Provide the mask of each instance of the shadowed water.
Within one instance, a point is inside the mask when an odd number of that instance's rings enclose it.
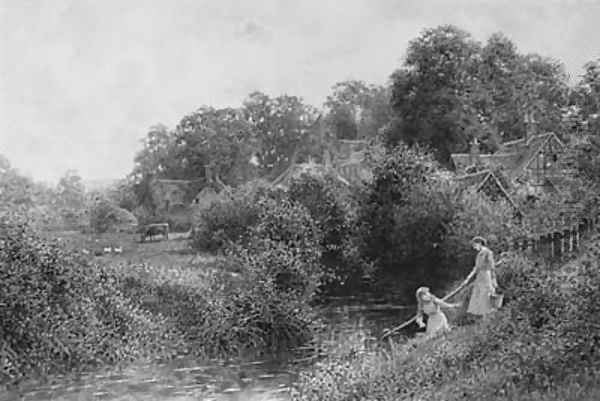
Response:
[[[97,400],[115,401],[120,400],[164,400],[171,401],[182,400],[249,400],[289,400],[289,387],[302,369],[310,368],[311,360],[300,358],[290,355],[240,363],[226,363],[219,361],[202,362],[183,357],[163,364],[135,364],[123,369],[107,369],[73,375],[53,377],[43,385],[25,384],[5,395],[2,399],[31,401],[52,400],[78,401]],[[379,338],[384,328],[389,328],[405,319],[413,311],[406,308],[377,304],[372,301],[358,304],[349,299],[337,299],[321,312],[330,332],[324,339],[349,335],[359,331],[373,338]]]

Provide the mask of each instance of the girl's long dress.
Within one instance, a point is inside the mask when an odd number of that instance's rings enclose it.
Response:
[[[450,328],[446,317],[437,303],[432,300],[423,303],[423,312],[428,316],[426,328],[426,336],[430,337],[442,331],[448,331]]]
[[[492,271],[494,268],[494,263],[492,251],[486,248],[484,248],[477,254],[475,266],[477,272],[470,298],[467,312],[476,315],[485,315],[494,311],[494,308],[490,296],[494,290],[494,285]]]

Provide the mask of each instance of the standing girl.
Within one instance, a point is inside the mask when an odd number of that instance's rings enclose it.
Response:
[[[476,258],[475,265],[467,280],[470,281],[475,277],[474,283],[468,307],[467,312],[475,315],[486,316],[495,310],[492,300],[492,296],[496,293],[497,284],[495,274],[495,265],[492,251],[486,245],[486,240],[481,237],[474,237],[471,242],[472,246],[478,253]]]

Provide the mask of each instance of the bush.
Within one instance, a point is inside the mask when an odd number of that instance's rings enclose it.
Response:
[[[292,180],[288,193],[289,199],[306,207],[316,224],[324,235],[321,243],[322,255],[321,262],[327,273],[326,283],[322,286],[321,291],[332,291],[336,287],[358,277],[362,274],[353,261],[346,259],[349,233],[348,208],[343,204],[347,189],[337,180],[332,176],[319,177],[303,173],[300,177]]]
[[[76,256],[64,250],[56,244],[43,241],[16,217],[4,216],[0,225],[0,315],[2,331],[0,349],[4,350],[2,365],[2,381],[16,378],[33,373],[43,374],[69,370],[74,368],[108,363],[112,364],[141,357],[161,356],[168,357],[170,352],[181,343],[176,333],[169,331],[163,319],[134,306],[116,287],[117,277],[99,266],[91,266]]]
[[[124,231],[133,232],[137,229],[138,222],[135,216],[130,212],[115,205],[104,199],[99,199],[91,206],[89,211],[90,227],[97,233],[104,233],[110,231]]]
[[[323,236],[308,212],[304,207],[285,200],[277,201],[270,199],[265,199],[259,203],[261,210],[259,217],[259,223],[249,231],[248,240],[235,250],[233,254],[240,255],[245,262],[244,266],[264,269],[265,274],[273,279],[279,291],[295,291],[305,299],[310,299],[320,282],[324,271],[320,262],[322,254],[320,246]]]
[[[243,192],[236,192],[232,198],[213,203],[210,207],[200,212],[198,217],[194,224],[191,240],[191,244],[194,249],[202,251],[214,252],[222,249],[231,243],[241,241],[247,236],[249,228],[257,224],[259,217],[259,207],[256,201],[256,197]]]
[[[445,233],[445,226],[452,219],[453,207],[448,195],[447,180],[441,176],[442,172],[430,154],[418,148],[410,148],[403,145],[390,152],[375,167],[373,181],[367,186],[359,197],[357,217],[357,241],[361,254],[366,260],[374,262],[382,272],[401,278],[407,287],[412,288],[419,285],[427,278],[429,283],[434,269],[440,269],[440,254],[437,247]]]

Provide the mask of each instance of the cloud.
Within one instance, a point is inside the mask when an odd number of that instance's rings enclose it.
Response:
[[[598,33],[597,22],[600,17],[600,3],[529,1],[508,5],[490,1],[423,1],[361,0],[341,2],[332,0],[298,1],[267,0],[250,2],[181,0],[175,1],[126,1],[56,0],[44,2],[0,0],[0,50],[0,153],[6,154],[14,165],[40,179],[54,180],[68,168],[73,168],[89,179],[124,176],[131,168],[133,157],[140,145],[139,140],[150,126],[161,122],[172,128],[182,116],[202,105],[237,106],[254,89],[274,95],[286,93],[300,96],[314,105],[320,105],[336,81],[353,78],[382,84],[400,64],[409,40],[416,37],[423,29],[445,23],[453,23],[472,33],[477,40],[483,41],[493,32],[502,31],[515,41],[521,51],[552,56],[564,61],[569,71],[579,73],[584,62],[597,55],[594,40]]]

